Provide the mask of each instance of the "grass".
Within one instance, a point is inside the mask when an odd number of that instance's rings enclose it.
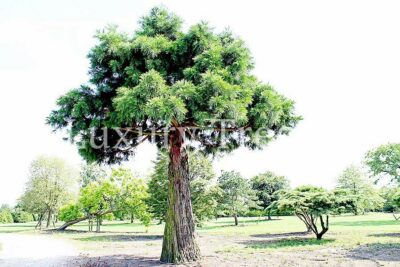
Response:
[[[320,242],[312,235],[304,235],[305,226],[299,219],[293,216],[281,217],[268,220],[261,218],[239,218],[239,225],[234,227],[232,218],[223,218],[206,222],[203,227],[196,228],[200,236],[223,240],[239,240],[231,244],[224,245],[221,250],[226,252],[237,251],[245,251],[249,252],[266,250],[309,249],[324,247],[337,247],[352,249],[361,246],[371,246],[375,245],[386,246],[400,246],[400,221],[395,221],[390,214],[375,213],[361,216],[338,216],[332,217],[329,231]],[[55,237],[70,239],[81,247],[97,249],[99,244],[106,249],[110,246],[123,247],[134,243],[142,242],[146,246],[154,246],[161,243],[164,225],[153,224],[148,229],[139,223],[133,223],[117,221],[104,222],[101,233],[86,233],[87,226],[85,222],[72,226],[69,231],[62,233],[52,233]],[[0,225],[0,233],[34,233],[34,223],[22,224]]]

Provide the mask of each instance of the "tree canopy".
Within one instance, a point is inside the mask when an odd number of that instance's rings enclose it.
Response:
[[[161,130],[169,131],[173,125],[183,127],[188,140],[198,141],[197,148],[207,152],[230,151],[242,145],[252,148],[260,148],[274,138],[281,134],[287,134],[301,118],[294,114],[294,103],[277,92],[268,84],[264,84],[251,74],[253,62],[250,52],[242,40],[228,30],[217,34],[208,24],[203,22],[190,27],[186,33],[181,30],[181,19],[163,8],[155,7],[139,21],[140,27],[133,35],[118,31],[117,27],[111,26],[97,32],[96,36],[98,43],[90,50],[88,57],[90,61],[89,82],[69,91],[57,101],[58,108],[52,111],[47,121],[56,130],[66,128],[69,133],[68,138],[77,144],[80,154],[89,161],[114,163],[127,159],[133,152],[132,148],[146,140],[161,146],[167,141]],[[107,134],[104,133],[103,127],[107,127]],[[123,134],[126,142],[120,140]]]
[[[389,143],[389,144],[379,146],[379,147],[372,150],[367,153],[365,157],[365,161],[368,167],[370,168],[371,174],[379,179],[383,177],[388,177],[392,182],[396,182],[400,185],[400,144]]]
[[[253,190],[255,191],[258,198],[259,204],[264,210],[273,202],[277,200],[279,195],[276,193],[280,190],[289,189],[289,185],[290,183],[288,179],[283,176],[278,176],[271,172],[266,172],[253,177],[252,177],[250,182]],[[270,210],[267,210],[268,214],[268,218],[270,219]]]
[[[225,215],[233,216],[235,220],[235,225],[238,225],[238,216],[246,212],[251,208],[259,208],[256,193],[251,187],[249,183],[240,173],[233,171],[222,171],[222,172],[218,179],[218,184],[222,191],[222,196],[219,204],[221,209],[224,211]]]
[[[343,200],[338,202],[333,193],[329,192],[321,187],[309,186],[300,186],[293,190],[288,190],[282,191],[279,199],[273,203],[274,208],[287,212],[290,212],[296,215],[300,220],[304,222],[308,229],[309,229],[316,235],[317,239],[321,239],[324,234],[329,230],[329,214],[336,213],[342,209],[340,206],[344,204]],[[320,226],[318,228],[318,221]]]
[[[372,211],[377,210],[383,207],[383,203],[384,201],[380,195],[377,189],[375,189],[373,185],[367,178],[366,174],[358,167],[354,165],[351,165],[345,169],[338,178],[336,188],[342,193],[337,192],[338,195],[342,195],[347,198],[353,198],[353,202],[354,204],[352,212],[356,215],[368,211]]]

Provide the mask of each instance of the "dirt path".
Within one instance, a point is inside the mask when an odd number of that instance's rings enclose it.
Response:
[[[0,253],[0,266],[5,267],[23,267],[27,266],[31,267],[54,266],[65,266],[69,258],[76,256],[78,256],[78,252],[74,248],[74,247],[65,241],[45,236],[35,235],[9,234],[0,234],[0,242],[1,246]]]

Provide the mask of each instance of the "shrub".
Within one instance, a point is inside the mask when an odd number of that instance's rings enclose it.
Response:
[[[0,224],[4,224],[13,223],[13,218],[11,213],[9,209],[1,209],[0,212]]]
[[[12,214],[13,219],[15,223],[24,223],[33,221],[34,219],[32,214],[25,211],[14,211]]]

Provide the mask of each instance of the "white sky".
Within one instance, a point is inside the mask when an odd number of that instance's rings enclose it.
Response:
[[[87,81],[88,62],[85,56],[94,43],[93,33],[110,23],[119,25],[122,30],[133,31],[139,17],[147,13],[152,6],[162,3],[183,18],[186,26],[204,20],[208,21],[220,31],[228,26],[246,41],[256,61],[256,73],[260,79],[273,85],[276,89],[297,102],[297,111],[305,118],[289,137],[281,137],[262,151],[250,152],[242,149],[214,163],[216,171],[223,169],[234,169],[249,177],[265,170],[271,170],[290,178],[293,186],[301,184],[312,184],[331,187],[339,173],[349,164],[360,162],[367,150],[383,143],[400,141],[399,104],[400,90],[400,1],[356,1],[297,1],[131,1],[44,1],[0,0],[0,124],[0,203],[13,203],[22,191],[27,178],[29,163],[39,154],[57,155],[66,158],[71,164],[79,164],[80,159],[74,146],[65,142],[43,123],[59,95]],[[144,145],[139,151],[131,166],[144,175],[148,172],[156,149]]]

